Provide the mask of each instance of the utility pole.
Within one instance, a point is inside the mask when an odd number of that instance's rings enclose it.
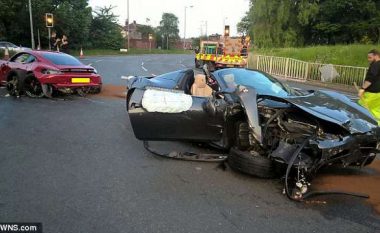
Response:
[[[205,36],[208,37],[207,32],[208,23],[207,20],[205,21],[201,21],[201,23],[204,23],[205,27]]]
[[[37,50],[40,50],[41,48],[40,34],[39,28],[38,30],[38,43]]]
[[[186,47],[186,19],[187,21],[186,17],[187,19],[186,11],[187,13],[187,8],[193,8],[192,4],[191,6],[185,6],[184,9],[184,36],[183,47],[185,51]]]
[[[153,36],[150,32],[148,36],[149,40],[149,52],[151,52],[151,43],[153,39]]]
[[[32,49],[36,49],[35,48],[34,33],[33,26],[32,11],[31,0],[29,0],[29,14],[30,20],[31,36],[31,43]]]
[[[206,30],[205,28],[206,32],[206,37],[208,37],[208,23],[206,19],[205,24]]]
[[[128,23],[127,28],[127,37],[128,35],[127,42],[127,48],[129,51],[130,45],[130,29],[129,24],[130,26],[129,11],[129,0],[127,0],[127,25]]]

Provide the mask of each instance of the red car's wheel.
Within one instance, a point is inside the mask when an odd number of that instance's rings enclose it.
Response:
[[[44,95],[42,87],[40,82],[31,74],[29,75],[27,75],[24,82],[24,86],[25,94],[30,97],[33,98],[42,98]]]
[[[14,96],[18,96],[20,95],[19,90],[19,79],[17,75],[16,74],[12,74],[10,78],[8,80],[6,86],[7,86],[7,90],[9,94],[9,95]]]

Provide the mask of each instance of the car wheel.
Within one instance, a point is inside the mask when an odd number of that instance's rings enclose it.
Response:
[[[84,97],[88,94],[91,93],[92,89],[91,87],[82,87],[84,88],[80,88],[76,89],[77,94],[82,97]]]
[[[9,95],[14,96],[18,96],[20,95],[19,90],[19,79],[17,75],[16,74],[12,74],[12,75],[8,80],[6,85]]]
[[[228,158],[228,162],[229,166],[233,169],[241,172],[247,174],[262,178],[274,178],[276,175],[273,162],[269,158],[262,156],[256,152],[244,151],[239,150],[235,148],[231,148]]]
[[[99,87],[92,88],[91,93],[92,94],[97,94],[101,93],[102,88],[101,84]]]
[[[30,74],[28,75],[27,75],[24,82],[24,86],[25,94],[30,97],[33,98],[42,98],[44,95],[41,83],[31,74]]]

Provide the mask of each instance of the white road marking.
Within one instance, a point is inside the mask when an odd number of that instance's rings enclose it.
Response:
[[[97,63],[103,61],[102,59],[100,60],[95,61],[95,63]]]
[[[141,68],[145,71],[147,72],[148,71],[144,66],[144,62],[141,63]]]
[[[121,76],[121,79],[124,80],[129,80],[131,78],[136,77],[134,76],[130,75],[132,76]]]
[[[92,64],[93,63],[89,63],[88,66],[91,66]]]
[[[157,76],[153,73],[150,75],[155,76]]]
[[[186,67],[185,65],[181,63],[181,66]]]

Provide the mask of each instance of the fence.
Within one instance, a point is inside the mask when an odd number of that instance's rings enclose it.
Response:
[[[290,58],[259,55],[254,55],[249,58],[249,68],[257,69],[273,75],[289,79],[304,81],[308,81],[308,80],[327,83],[342,84],[348,86],[352,86],[356,83],[361,86],[362,84],[367,72],[367,68],[363,67],[346,66],[306,62]]]

